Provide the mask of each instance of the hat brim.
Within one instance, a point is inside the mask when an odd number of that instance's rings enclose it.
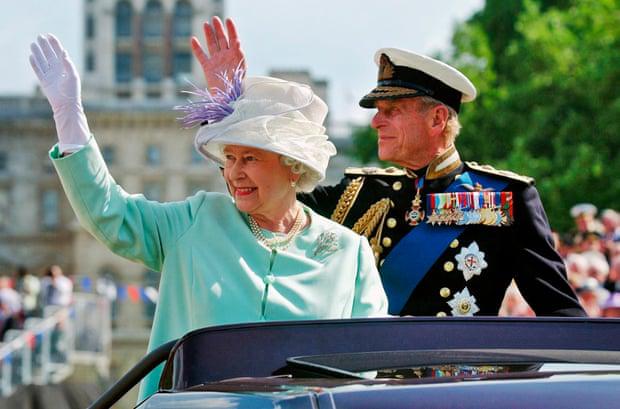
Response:
[[[428,95],[425,93],[411,88],[388,86],[378,86],[359,100],[359,105],[364,108],[374,108],[377,100],[385,100],[407,98],[422,96]]]

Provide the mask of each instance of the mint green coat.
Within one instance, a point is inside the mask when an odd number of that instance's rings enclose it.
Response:
[[[237,210],[231,197],[221,193],[201,192],[180,202],[159,203],[147,200],[140,194],[127,194],[113,179],[107,169],[95,141],[92,137],[89,144],[77,152],[61,158],[56,147],[49,152],[68,198],[82,226],[113,252],[161,273],[159,296],[149,343],[149,351],[196,328],[214,325],[269,320],[328,319],[387,315],[387,300],[376,269],[372,252],[366,239],[306,208],[312,223],[297,235],[286,251],[272,251],[257,242],[248,227],[246,215]],[[141,384],[140,399],[156,392],[161,366]]]

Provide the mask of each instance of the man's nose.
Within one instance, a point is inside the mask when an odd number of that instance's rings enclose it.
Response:
[[[375,129],[377,129],[382,125],[384,121],[384,117],[383,116],[380,112],[376,112],[371,121],[371,127]]]

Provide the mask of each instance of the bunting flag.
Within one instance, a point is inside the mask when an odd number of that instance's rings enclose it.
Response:
[[[143,286],[132,284],[117,284],[108,279],[98,279],[95,283],[91,277],[84,276],[77,281],[81,290],[85,292],[95,292],[106,297],[112,301],[124,301],[128,300],[134,303],[140,302],[149,304],[157,302],[158,296],[158,290],[152,286]]]
[[[26,342],[31,350],[33,350],[36,346],[37,345],[35,336],[34,335],[32,332],[28,332],[25,334],[26,340]]]
[[[80,285],[83,290],[87,292],[91,292],[92,290],[92,282],[90,277],[83,277],[80,281]]]
[[[134,285],[127,285],[127,293],[130,300],[135,303],[139,301],[140,299],[140,292],[138,286]]]

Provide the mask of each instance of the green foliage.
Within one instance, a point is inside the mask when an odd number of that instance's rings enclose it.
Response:
[[[354,129],[351,137],[353,142],[348,154],[358,160],[363,164],[375,163],[379,163],[377,155],[377,141],[378,139],[377,132],[369,126],[359,126]]]
[[[455,48],[453,63],[470,76],[479,89],[479,97],[474,103],[465,105],[460,119],[464,126],[457,143],[463,156],[530,175],[535,177],[553,227],[559,230],[568,230],[572,224],[567,211],[575,202],[590,201],[601,207],[618,207],[620,159],[620,95],[617,90],[620,77],[620,0],[543,1],[525,0],[499,6],[497,1],[488,1],[483,10],[456,29],[453,41]],[[512,27],[497,28],[497,21],[510,21],[507,9],[517,12],[512,19]]]

